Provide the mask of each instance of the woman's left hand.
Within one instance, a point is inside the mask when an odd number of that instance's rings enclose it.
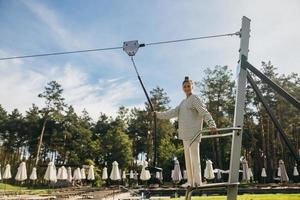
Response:
[[[214,134],[218,134],[218,129],[216,128],[210,128],[210,131]]]

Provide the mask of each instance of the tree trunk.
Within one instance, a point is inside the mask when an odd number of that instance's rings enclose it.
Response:
[[[215,141],[211,141],[213,154],[211,155],[213,155],[213,159],[216,163],[218,168],[220,168],[221,169],[219,165],[219,164],[216,151],[216,142]]]
[[[220,146],[220,139],[218,138],[217,137],[215,141],[216,147],[216,157],[218,164],[219,168],[222,169],[223,169],[222,154],[222,152]],[[220,99],[222,88],[221,90],[221,85],[220,85],[218,94],[217,99],[216,113],[216,117],[215,121],[217,125],[220,125],[219,118],[221,118],[221,116],[219,116]]]
[[[222,152],[220,146],[220,140],[221,139],[217,138],[216,139],[215,143],[216,141],[216,146],[217,156],[216,156],[218,163],[220,169],[223,169],[222,154]]]
[[[266,132],[264,124],[264,120],[262,120],[261,126],[262,132],[261,136],[262,142],[262,148],[263,154],[266,154],[266,145],[265,136],[265,132]]]
[[[38,145],[37,147],[37,151],[35,165],[37,165],[39,160],[40,152],[40,151],[42,144],[44,134],[47,121],[47,113],[46,116],[45,116],[41,132]]]

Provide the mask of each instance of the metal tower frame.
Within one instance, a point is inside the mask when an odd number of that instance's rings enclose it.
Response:
[[[239,172],[243,130],[246,96],[246,85],[248,80],[258,97],[258,98],[262,103],[285,143],[300,166],[300,159],[298,154],[294,148],[277,120],[271,110],[255,83],[250,74],[247,70],[249,70],[270,86],[272,88],[298,109],[300,109],[300,102],[275,83],[254,67],[247,61],[249,49],[250,29],[250,24],[251,20],[243,15],[241,28],[239,32],[230,35],[235,35],[239,34],[240,40],[239,58],[237,72],[237,86],[235,102],[234,120],[232,128],[222,128],[218,130],[221,132],[230,132],[216,135],[201,135],[209,132],[205,130],[199,132],[191,142],[191,143],[195,141],[197,137],[206,138],[213,138],[231,136],[232,138],[229,175],[228,182],[207,184],[196,187],[191,187],[187,189],[185,197],[186,200],[191,200],[192,192],[199,190],[205,190],[215,188],[227,188],[227,200],[237,200],[239,180]],[[154,111],[152,104],[138,72],[133,58],[135,55],[139,47],[144,47],[146,44],[139,44],[137,40],[133,41],[124,42],[123,49],[131,58],[134,67],[152,111]],[[157,153],[155,148],[154,167],[156,169],[156,159]],[[200,39],[208,38],[209,37],[204,37]],[[169,41],[165,43],[171,43]]]

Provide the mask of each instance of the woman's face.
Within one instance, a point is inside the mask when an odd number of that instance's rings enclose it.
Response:
[[[193,85],[189,82],[185,82],[183,85],[183,91],[184,91],[186,95],[188,95],[192,94]]]

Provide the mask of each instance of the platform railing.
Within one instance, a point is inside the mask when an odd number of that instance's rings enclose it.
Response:
[[[212,132],[210,131],[212,130],[202,130],[197,133],[192,139],[190,145],[191,145],[196,141],[198,141],[200,144],[202,139],[215,138],[225,137],[232,136],[232,138],[235,136],[240,136],[241,130],[243,130],[239,127],[230,127],[228,128],[223,128],[217,129],[217,133],[213,134],[207,134]],[[185,197],[186,200],[191,200],[192,193],[195,191],[203,190],[208,189],[232,187],[237,185],[240,183],[221,182],[223,183],[216,183],[204,184],[200,186],[196,187],[191,187],[187,188],[186,194]],[[232,162],[232,158],[231,156],[230,162]],[[231,173],[230,170],[229,173]],[[232,152],[232,147],[231,150]]]
[[[234,133],[239,134],[240,134],[241,128],[239,127],[231,127],[227,128],[222,128],[216,129],[218,133],[214,134],[206,135],[205,134],[211,133],[211,130],[207,129],[199,131],[192,139],[191,143],[189,144],[191,145],[199,138],[203,139],[206,138],[216,138],[221,137],[232,136]],[[220,134],[221,133],[223,134]]]

